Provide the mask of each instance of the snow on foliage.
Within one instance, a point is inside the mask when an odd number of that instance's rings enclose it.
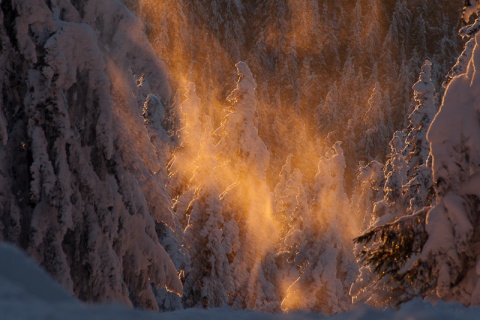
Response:
[[[275,296],[269,278],[276,275],[269,272],[272,257],[269,253],[277,239],[278,233],[277,228],[272,216],[271,193],[266,182],[266,171],[269,165],[270,155],[265,144],[259,136],[255,118],[257,105],[256,88],[256,82],[248,66],[244,61],[236,64],[238,79],[235,89],[228,95],[227,101],[231,103],[231,107],[220,126],[219,139],[217,146],[221,157],[227,159],[228,170],[229,174],[234,174],[232,182],[223,196],[224,210],[230,217],[238,222],[240,245],[234,255],[232,262],[232,271],[234,275],[235,291],[231,298],[231,305],[236,308],[244,308],[261,309],[271,311],[278,307],[278,300]]]
[[[360,143],[365,149],[365,157],[370,161],[376,157],[375,151],[377,145],[386,145],[387,140],[385,139],[392,130],[391,115],[391,107],[389,99],[383,92],[379,82],[375,83],[375,84],[369,99],[368,100],[368,109],[365,114],[363,121],[366,128],[368,128],[363,139]]]
[[[191,268],[185,272],[184,305],[188,307],[198,306],[207,307],[217,307],[229,304],[241,309],[247,305],[251,308],[259,307],[268,298],[263,291],[269,286],[262,275],[261,259],[265,253],[265,244],[259,242],[255,230],[268,228],[268,207],[263,196],[269,197],[269,191],[264,179],[268,162],[268,152],[265,145],[258,136],[255,124],[255,81],[251,72],[244,62],[236,64],[240,79],[228,99],[234,105],[217,131],[219,136],[214,135],[211,121],[208,116],[202,116],[202,102],[196,94],[195,85],[189,82],[185,89],[185,99],[179,106],[178,110],[181,126],[179,133],[180,143],[169,166],[172,189],[176,198],[175,212],[185,223],[185,243],[191,262]],[[255,194],[251,192],[252,185],[256,187]],[[212,179],[212,172],[216,172],[216,178]]]
[[[190,272],[186,274],[186,278],[184,294],[185,306],[190,307],[198,306],[205,307],[219,307],[228,304],[228,297],[234,293],[233,276],[228,257],[233,253],[234,245],[227,240],[233,236],[226,233],[234,231],[225,227],[226,223],[222,215],[222,204],[218,196],[219,192],[214,189],[208,191],[208,187],[199,188],[195,199],[190,204],[191,208],[187,227],[185,231],[185,242],[191,258],[192,268]]]
[[[427,137],[427,131],[437,111],[435,104],[435,89],[431,77],[432,64],[427,59],[423,64],[419,79],[413,86],[415,100],[417,104],[408,118],[409,122],[407,129],[406,144],[404,152],[408,163],[408,183],[404,185],[404,197],[408,204],[407,212],[412,213],[426,206],[429,206],[433,200],[433,187],[431,163],[430,150],[430,146]]]
[[[345,182],[359,159],[382,159],[388,151],[387,141],[410,107],[410,85],[424,55],[432,55],[432,61],[447,61],[451,52],[436,53],[428,48],[441,34],[441,51],[455,48],[443,11],[448,2],[438,4],[441,10],[430,11],[425,3],[366,1],[239,1],[31,0],[0,1],[0,64],[2,97],[0,103],[0,239],[18,243],[69,291],[84,301],[121,301],[128,305],[153,310],[172,310],[187,307],[220,307],[247,308],[269,312],[303,310],[334,314],[351,309],[350,293],[356,301],[395,306],[416,296],[437,297],[473,304],[480,304],[475,209],[479,203],[477,168],[479,164],[477,118],[478,47],[475,38],[469,41],[451,73],[443,107],[429,131],[432,155],[425,134],[435,111],[435,83],[444,69],[426,60],[414,88],[415,105],[406,130],[395,132],[385,166],[374,160],[360,168],[357,187]],[[18,281],[5,263],[0,268],[1,296],[19,296],[48,313],[56,301],[39,298],[38,290]],[[362,218],[367,231],[357,239],[355,250],[366,262],[352,288],[358,269],[353,257],[352,237],[357,236]],[[230,64],[244,58],[250,62],[236,62],[238,80],[230,94],[226,92]],[[125,317],[151,317],[115,307],[99,307]],[[478,1],[468,1],[464,16],[465,21],[478,9]],[[460,31],[463,36],[472,36],[479,28],[478,20]],[[150,44],[148,36],[169,63],[170,75]],[[185,91],[183,103],[178,93],[172,105],[170,84]],[[64,298],[70,306],[60,310],[79,312],[76,300]],[[437,199],[432,209],[432,156]],[[165,317],[211,314],[196,310]],[[125,7],[126,4],[145,20],[144,24]],[[51,295],[66,296],[54,288]],[[336,140],[344,137],[344,150]],[[444,127],[459,129],[453,134]],[[376,313],[366,308],[363,315]],[[444,24],[437,28],[435,19]]]
[[[352,248],[350,240],[356,232],[356,222],[354,217],[349,217],[339,214],[351,205],[344,189],[344,183],[345,157],[338,141],[327,156],[320,159],[314,188],[315,198],[313,207],[310,211],[305,200],[302,201],[301,193],[297,197],[297,204],[303,212],[296,210],[291,213],[299,216],[290,220],[302,218],[297,224],[297,229],[292,229],[285,239],[285,243],[291,252],[289,258],[292,269],[287,272],[285,280],[297,277],[289,286],[282,302],[282,309],[287,311],[298,310],[318,310],[326,314],[333,314],[348,310],[350,305],[349,300],[348,290],[356,275],[357,270],[352,253]],[[303,191],[300,184],[297,191]],[[339,229],[343,229],[341,234]]]
[[[159,309],[152,287],[159,286],[181,293],[182,286],[173,263],[159,242],[155,227],[155,219],[173,225],[169,196],[159,171],[165,171],[165,165],[155,153],[140,147],[139,143],[144,142],[149,150],[155,150],[144,126],[140,106],[145,103],[130,98],[140,93],[135,80],[142,72],[149,83],[148,92],[168,100],[170,93],[162,63],[157,59],[144,33],[142,24],[118,1],[49,1],[35,0],[3,3],[1,19],[7,24],[14,21],[2,34],[2,60],[7,70],[14,70],[18,75],[2,80],[2,89],[13,88],[12,98],[2,102],[3,110],[0,119],[3,147],[0,152],[2,161],[14,164],[9,167],[2,164],[2,184],[8,186],[2,194],[2,238],[19,243],[65,287],[82,299],[89,301],[119,301],[154,310]],[[132,141],[134,134],[139,138]]]
[[[234,106],[232,112],[227,115],[222,126],[224,134],[219,143],[220,147],[227,156],[233,159],[237,153],[242,160],[239,165],[249,167],[254,170],[259,174],[263,176],[268,166],[270,158],[267,148],[265,144],[258,135],[258,130],[255,125],[256,108],[257,102],[255,91],[257,85],[250,70],[245,62],[236,63],[237,73],[239,77],[236,88],[230,93],[226,100]],[[237,169],[241,172],[248,169],[241,167]]]
[[[417,252],[426,242],[425,215],[433,200],[433,187],[430,154],[430,146],[427,140],[427,131],[436,110],[434,96],[435,89],[432,83],[431,76],[432,63],[425,60],[417,82],[413,85],[414,95],[417,104],[408,118],[409,123],[406,132],[396,131],[390,143],[390,156],[384,167],[384,178],[377,178],[377,184],[383,180],[383,199],[375,202],[372,211],[365,214],[371,220],[366,222],[366,231],[356,239],[357,245],[354,251],[363,263],[360,269],[360,274],[350,289],[354,301],[366,301],[374,305],[397,305],[419,294],[426,287],[417,283],[412,285],[407,283],[422,277],[423,268],[419,265]]]
[[[433,175],[437,197],[437,203],[427,215],[426,228],[429,237],[421,253],[421,259],[431,266],[433,275],[438,275],[435,294],[440,298],[460,301],[467,305],[480,303],[479,291],[475,289],[480,281],[475,268],[479,252],[475,248],[474,230],[478,229],[475,209],[480,195],[472,186],[477,184],[477,173],[480,162],[480,155],[478,149],[480,130],[477,114],[480,82],[476,70],[480,62],[480,51],[479,46],[480,36],[477,32],[471,60],[468,65],[466,73],[453,78],[446,90],[443,103],[428,132],[428,140],[430,141],[433,159]],[[449,127],[455,130],[444,130]]]
[[[406,140],[407,144],[406,151],[409,162],[409,166],[410,170],[414,170],[417,165],[421,165],[425,163],[429,153],[430,149],[428,142],[426,139],[426,132],[436,112],[435,103],[435,89],[431,77],[431,70],[432,66],[431,62],[427,60],[423,64],[419,79],[413,86],[415,100],[417,104],[414,111],[409,116],[409,127],[406,129],[409,131]]]
[[[478,240],[475,235],[478,227],[477,210],[480,197],[478,190],[478,168],[480,164],[480,156],[478,146],[480,142],[480,125],[478,121],[479,90],[480,84],[477,72],[480,61],[480,34],[476,33],[473,38],[474,44],[465,72],[460,72],[451,79],[447,86],[441,107],[428,129],[427,138],[430,144],[432,163],[424,162],[428,152],[414,152],[413,156],[420,155],[420,161],[414,161],[412,171],[414,175],[407,186],[410,187],[421,180],[428,183],[428,169],[432,165],[434,189],[437,199],[425,197],[418,211],[400,218],[393,222],[367,231],[355,241],[368,245],[360,252],[360,256],[378,277],[373,286],[382,296],[376,298],[376,303],[396,305],[417,296],[425,297],[434,300],[440,299],[460,302],[466,305],[476,305],[480,303],[480,280],[477,271],[479,253],[476,244]],[[430,64],[425,62],[419,81],[413,86],[418,104],[410,119],[410,133],[416,135],[423,130],[413,130],[418,116],[422,116],[423,122],[428,123],[434,109],[432,101],[433,88],[429,83]],[[409,190],[421,197],[427,195],[427,188]],[[469,58],[470,54],[464,52],[461,56]],[[425,135],[421,134],[420,147]],[[474,28],[475,23],[468,28]]]

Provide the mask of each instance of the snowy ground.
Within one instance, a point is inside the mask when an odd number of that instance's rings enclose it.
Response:
[[[205,319],[212,320],[244,319],[261,320],[281,319],[288,320],[305,320],[316,319],[349,320],[406,319],[410,320],[431,319],[458,319],[467,320],[480,319],[480,307],[472,308],[466,308],[458,304],[446,303],[440,303],[434,306],[421,301],[410,302],[397,311],[390,310],[384,311],[375,310],[365,306],[359,307],[348,313],[327,317],[312,313],[270,314],[265,314],[249,311],[236,311],[226,308],[205,310],[201,309],[191,309],[161,314],[129,309],[121,305],[87,305],[79,302],[65,293],[61,287],[52,281],[44,271],[40,269],[28,258],[21,252],[13,247],[4,243],[0,243],[0,320],[29,320],[33,319],[44,320],[74,320],[81,319],[104,320],[110,319],[121,320],[137,319],[142,320],[158,319],[173,320],[183,320],[190,319],[201,320]]]

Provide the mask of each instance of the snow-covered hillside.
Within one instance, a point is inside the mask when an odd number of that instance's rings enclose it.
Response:
[[[473,318],[480,310],[445,303],[440,300],[480,306],[478,215],[478,167],[480,163],[478,118],[479,20],[474,22],[480,3],[467,0],[460,35],[469,39],[460,55],[462,39],[457,35],[462,5],[447,0],[393,0],[211,0],[0,0],[0,241],[16,244],[58,283],[54,283],[17,249],[0,243],[0,314],[13,319],[90,318],[149,319],[159,316],[146,311],[169,311],[162,318],[181,318],[334,319]],[[117,305],[88,305],[84,303],[113,303]]]
[[[32,319],[43,320],[83,320],[87,319],[98,320],[151,320],[159,318],[159,314],[138,310],[134,310],[121,305],[86,305],[77,301],[71,297],[42,270],[23,253],[13,246],[2,243],[0,247],[0,299],[0,313],[3,320],[28,320]],[[252,311],[236,311],[226,307],[218,309],[189,309],[180,311],[163,313],[160,318],[170,320],[195,319],[222,320],[230,319],[269,320],[279,319],[288,320],[318,320],[322,319],[343,320],[412,319],[410,320],[445,319],[452,320],[456,319],[469,320],[477,319],[480,312],[480,308],[466,308],[456,304],[439,303],[435,306],[419,301],[415,301],[404,306],[398,311],[389,310],[385,311],[375,310],[366,306],[358,307],[349,313],[326,318],[317,313],[265,314]]]

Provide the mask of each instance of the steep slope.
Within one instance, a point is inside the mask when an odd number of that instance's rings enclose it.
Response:
[[[359,160],[383,159],[387,152],[389,138],[395,129],[404,127],[406,117],[412,110],[411,86],[424,60],[430,59],[434,67],[432,74],[435,86],[439,88],[461,48],[457,32],[460,7],[451,1],[438,1],[433,10],[429,1],[399,0],[381,1],[377,0],[339,1],[307,0],[253,1],[159,1],[144,0],[141,8],[137,7],[138,14],[146,19],[147,31],[157,53],[165,58],[174,89],[183,88],[188,81],[196,84],[198,95],[205,104],[203,112],[211,117],[215,127],[223,117],[223,104],[233,83],[233,65],[240,60],[247,62],[256,78],[258,95],[259,133],[273,155],[268,174],[270,180],[274,180],[289,154],[293,155],[292,161],[311,183],[316,173],[314,167],[319,157],[337,140],[342,140],[348,164],[347,173],[350,180]],[[381,120],[369,111],[373,102],[378,103],[386,116]],[[376,125],[385,127],[387,136],[378,135]],[[367,142],[372,135],[376,135],[379,143],[372,145]],[[307,137],[301,145],[296,143],[299,133]]]
[[[352,177],[360,160],[384,159],[392,131],[404,125],[411,108],[411,86],[422,61],[427,57],[433,62],[432,81],[438,89],[458,49],[456,5],[446,0],[438,1],[433,9],[428,0],[336,0],[225,1],[187,0],[74,0],[16,0],[0,2],[0,75],[0,235],[0,239],[18,243],[69,291],[85,301],[116,301],[153,310],[197,306],[205,307],[226,305],[267,311],[309,309],[331,314],[351,308],[347,290],[357,271],[351,255],[352,243],[362,217],[349,212]],[[396,173],[401,174],[401,152],[392,146],[391,174],[385,186],[398,188]],[[285,175],[293,175],[271,193],[286,158]],[[367,174],[372,175],[380,169],[375,161]],[[391,199],[398,189],[384,195]],[[172,294],[184,293],[182,300]],[[135,17],[125,4],[141,18]]]

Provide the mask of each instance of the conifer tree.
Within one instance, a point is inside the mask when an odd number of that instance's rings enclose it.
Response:
[[[239,244],[230,242],[229,239],[235,239],[239,236],[225,233],[233,231],[226,228],[226,222],[222,214],[222,205],[216,187],[202,186],[197,189],[195,198],[190,204],[188,209],[188,223],[185,233],[185,243],[191,259],[191,269],[185,276],[184,293],[184,303],[186,307],[219,307],[227,304],[229,298],[234,292],[233,276],[228,256],[232,254]]]
[[[431,168],[431,163],[429,163],[430,146],[427,140],[427,131],[436,112],[434,92],[435,93],[431,78],[431,70],[432,64],[427,60],[423,65],[418,81],[413,85],[415,100],[417,103],[414,110],[408,117],[409,122],[408,131],[406,142],[405,152],[408,163],[408,183],[404,187],[404,196],[406,200],[410,199],[409,202],[408,212],[412,213],[417,210],[429,205],[434,198]]]
[[[185,99],[179,106],[182,127],[179,132],[180,143],[170,164],[170,184],[175,185],[176,195],[175,212],[185,226],[183,241],[183,247],[187,249],[189,265],[184,267],[184,289],[182,302],[185,307],[219,307],[229,303],[229,297],[234,293],[233,280],[229,258],[234,255],[238,244],[238,229],[233,221],[223,214],[223,205],[220,199],[223,185],[215,180],[211,182],[211,172],[218,169],[219,160],[215,158],[216,150],[210,118],[200,116],[203,108],[202,103],[196,93],[196,86],[190,82],[185,88]]]
[[[384,195],[384,190],[385,178],[383,170],[384,165],[375,160],[367,164],[368,165],[359,164],[358,173],[356,177],[356,185],[352,195],[352,206],[355,211],[355,216],[362,220],[361,225],[361,229],[367,229],[373,219],[372,212],[373,214],[373,205],[378,201],[382,200]]]
[[[264,179],[270,158],[269,153],[265,144],[258,135],[258,130],[256,127],[256,114],[257,100],[255,91],[256,87],[256,82],[248,66],[245,62],[240,62],[236,64],[238,76],[239,76],[236,88],[231,92],[227,99],[232,105],[231,112],[227,114],[221,128],[222,134],[218,146],[221,151],[232,163],[238,172],[243,174],[252,169]]]
[[[477,61],[471,58],[468,63],[465,74],[452,78],[447,87],[441,108],[435,117],[428,131],[427,136],[431,149],[436,198],[432,207],[426,206],[409,215],[404,216],[392,222],[369,230],[354,241],[366,245],[359,255],[364,263],[364,268],[369,268],[375,275],[375,281],[371,282],[372,292],[376,293],[371,302],[381,305],[397,305],[416,296],[462,302],[467,305],[476,305],[480,303],[480,281],[477,270],[479,252],[476,247],[475,231],[478,227],[477,209],[479,202],[477,170],[479,161],[478,148],[479,127],[475,104],[480,84],[475,74]],[[425,86],[423,79],[428,83],[428,63],[415,87],[424,92],[417,92],[416,97],[422,99],[425,95],[433,93],[432,86]],[[477,53],[479,37],[476,31],[472,57]],[[476,22],[466,28],[474,31]]]
[[[175,197],[183,193],[186,189],[190,189],[194,190],[197,186],[189,181],[192,177],[193,173],[193,166],[191,165],[197,157],[199,152],[198,146],[199,146],[204,132],[202,127],[201,116],[202,104],[196,92],[196,86],[192,83],[188,83],[185,88],[185,99],[177,108],[178,116],[181,128],[178,133],[179,145],[173,153],[173,156],[168,165],[170,179],[169,184],[172,195]]]
[[[289,155],[279,175],[279,180],[273,191],[274,208],[274,212],[278,220],[283,228],[280,233],[280,239],[285,238],[292,228],[296,229],[292,224],[294,220],[300,220],[302,215],[298,216],[295,213],[297,205],[297,198],[299,189],[303,189],[302,182],[301,184],[302,175],[299,169],[292,170],[292,155]]]
[[[362,52],[363,45],[362,44],[364,37],[364,32],[362,8],[362,1],[358,0],[355,2],[355,6],[351,15],[352,17],[352,22],[354,47],[351,49],[355,50],[355,53],[360,52]]]
[[[235,292],[231,297],[231,304],[236,308],[242,308],[246,307],[259,309],[263,308],[272,309],[271,304],[278,300],[269,282],[268,267],[265,274],[262,263],[269,264],[267,254],[267,260],[262,260],[275,242],[277,234],[276,228],[271,222],[271,195],[266,182],[266,171],[269,164],[269,153],[264,143],[258,135],[255,118],[257,100],[255,91],[256,83],[250,70],[245,62],[240,62],[236,64],[238,76],[237,86],[226,99],[232,104],[231,111],[226,116],[221,126],[221,137],[217,146],[221,155],[228,160],[228,164],[235,174],[235,178],[232,182],[232,190],[225,193],[223,200],[225,213],[238,222],[240,240],[241,246],[238,250],[232,262],[235,275]],[[264,239],[264,234],[269,234],[269,239]],[[252,194],[252,188],[256,189]]]
[[[323,102],[319,104],[316,108],[315,113],[316,122],[319,129],[324,133],[328,133],[332,132],[334,128],[338,128],[334,124],[341,120],[340,113],[340,109],[338,105],[339,101],[339,92],[336,83],[333,83],[330,87],[326,96]]]
[[[301,270],[300,266],[304,263],[298,254],[301,246],[307,245],[310,232],[307,230],[312,218],[308,201],[309,195],[302,182],[302,175],[299,169],[292,169],[291,154],[287,159],[279,175],[279,180],[274,190],[274,214],[281,227],[279,234],[279,240],[276,246],[276,261],[278,261],[277,282],[276,284],[279,291],[279,297],[285,294],[281,291],[286,286],[290,286],[299,277]]]
[[[365,42],[364,44],[366,51],[365,53],[367,57],[371,57],[373,63],[377,62],[373,58],[377,49],[381,44],[381,30],[382,32],[381,24],[383,15],[381,6],[378,2],[378,0],[370,0],[368,3],[366,10],[367,10],[369,18],[368,19],[368,24],[366,27],[365,38]]]
[[[409,123],[407,130],[408,132],[406,139],[406,153],[408,162],[408,166],[410,170],[409,177],[411,177],[412,173],[418,165],[425,164],[430,150],[430,147],[426,138],[426,133],[436,112],[435,103],[435,89],[431,77],[431,72],[432,66],[431,62],[427,60],[423,64],[419,79],[413,86],[415,100],[417,103],[414,110],[408,117]]]
[[[155,221],[173,227],[169,195],[158,172],[166,169],[158,157],[142,118],[141,108],[148,93],[168,100],[171,92],[162,63],[155,55],[143,31],[143,26],[121,2],[112,0],[95,1],[53,2],[34,0],[2,3],[0,18],[2,22],[15,21],[2,36],[1,65],[15,71],[16,76],[1,78],[2,91],[8,88],[14,93],[0,102],[5,117],[7,136],[0,123],[2,137],[0,174],[2,187],[0,217],[3,225],[2,238],[17,243],[71,293],[86,301],[120,301],[133,306],[154,310],[159,310],[154,288],[163,287],[180,294],[182,288],[174,264],[160,243]],[[135,83],[142,73],[150,84],[142,90]]]
[[[327,314],[332,314],[347,310],[349,306],[348,299],[348,289],[356,274],[356,269],[351,252],[351,247],[344,237],[338,233],[338,229],[347,226],[346,217],[337,213],[350,206],[344,188],[344,181],[345,159],[339,142],[337,142],[328,158],[324,157],[320,160],[315,189],[316,195],[316,204],[312,209],[310,217],[305,216],[302,229],[291,234],[287,242],[301,241],[295,258],[295,262],[300,270],[298,278],[290,285],[281,306],[285,310],[294,310],[298,309],[317,310]],[[355,229],[355,220],[350,218],[348,230],[344,230],[347,234]]]
[[[385,182],[383,191],[384,199],[376,203],[375,202],[374,213],[375,218],[379,221],[371,221],[375,225],[381,225],[392,221],[396,218],[404,214],[406,207],[405,199],[403,197],[403,186],[407,181],[407,163],[403,154],[404,146],[404,133],[400,131],[396,131],[390,143],[390,153],[389,158],[384,167]]]
[[[364,149],[364,153],[367,160],[371,160],[386,153],[382,150],[378,150],[376,146],[385,145],[387,141],[385,137],[389,135],[393,128],[392,127],[390,115],[391,106],[388,97],[382,92],[380,84],[377,82],[374,87],[368,101],[368,109],[364,115],[363,126],[366,130],[363,134],[361,145]]]

